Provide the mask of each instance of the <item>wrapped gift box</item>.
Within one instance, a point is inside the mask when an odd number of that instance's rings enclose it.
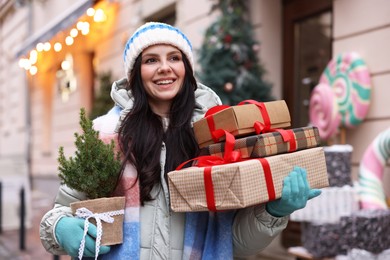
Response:
[[[292,138],[291,142],[283,140],[281,133],[277,131],[258,135],[250,136],[238,139],[235,139],[234,150],[240,151],[242,158],[257,158],[290,152],[292,152],[319,146],[321,142],[318,129],[317,127],[304,127],[300,128],[296,128],[288,130],[280,130],[286,132]],[[225,141],[220,143],[210,145],[201,149],[200,155],[214,155],[222,157],[224,156]]]
[[[353,149],[352,145],[333,145],[324,147],[326,161],[329,179],[330,186],[335,187],[341,187],[345,185],[352,185],[351,170],[351,157]]]
[[[345,237],[343,233],[344,230],[341,228],[340,223],[324,223],[306,222],[302,222],[301,227],[301,239],[303,247],[316,259],[329,258],[334,257],[338,255],[343,255],[347,253],[348,249],[348,242]]]
[[[342,217],[340,221],[343,233],[349,237],[349,244],[348,242],[349,249],[360,249],[365,250],[374,254],[379,254],[383,251],[390,248],[390,210],[361,210],[347,217]]]
[[[238,137],[255,133],[254,123],[257,121],[261,123],[265,123],[259,107],[254,104],[244,104],[242,105],[232,106],[220,111],[194,122],[193,127],[196,139],[201,148],[214,143],[211,131],[219,129],[223,129]],[[278,101],[264,102],[265,109],[268,114],[271,128],[285,128],[291,125],[290,120],[291,122],[289,111],[286,103],[283,99]],[[210,119],[213,123],[213,127],[210,128]]]
[[[311,188],[322,188],[328,186],[328,179],[326,171],[326,166],[324,154],[322,147],[317,147],[296,152],[257,159],[252,159],[234,163],[205,167],[191,167],[174,171],[168,173],[168,180],[170,192],[171,207],[173,211],[181,212],[200,211],[206,211],[214,209],[219,210],[223,210],[243,208],[262,203],[275,199],[280,198],[283,184],[283,179],[290,173],[294,166],[299,166],[306,169],[309,183]]]
[[[359,249],[352,249],[348,251],[347,258],[345,259],[362,260],[389,260],[390,258],[390,249],[387,249],[378,254],[375,254],[365,250]]]

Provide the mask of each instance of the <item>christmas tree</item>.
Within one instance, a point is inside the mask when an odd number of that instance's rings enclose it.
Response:
[[[201,82],[212,88],[221,98],[224,104],[235,105],[241,101],[248,99],[252,99],[263,102],[272,100],[271,92],[271,85],[263,80],[264,69],[260,65],[257,53],[260,47],[259,43],[254,40],[252,24],[244,18],[248,14],[247,9],[243,0],[218,0],[213,6],[212,11],[220,10],[220,14],[217,19],[206,31],[204,41],[199,52],[199,63],[201,66],[201,70],[198,76]]]
[[[76,152],[74,156],[66,157],[62,145],[59,149],[59,154],[58,159],[59,165],[58,167],[59,171],[58,175],[61,181],[61,184],[65,184],[69,187],[85,193],[89,199],[95,199],[109,196],[114,191],[121,173],[121,166],[120,153],[115,151],[115,144],[113,140],[107,144],[102,141],[99,137],[99,132],[93,129],[93,124],[91,120],[87,118],[85,108],[80,108],[80,118],[79,123],[83,133],[74,133],[75,139]]]

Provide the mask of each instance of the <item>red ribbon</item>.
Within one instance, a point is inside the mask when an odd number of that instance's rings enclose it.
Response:
[[[263,123],[259,122],[255,122],[254,126],[256,133],[264,133],[269,131],[271,126],[271,123],[269,115],[265,106],[264,103],[253,100],[245,100],[237,104],[239,105],[248,104],[252,104],[256,105],[259,109],[263,119]],[[213,134],[217,129],[216,129],[214,120],[213,116],[214,114],[230,107],[231,106],[225,105],[219,105],[211,108],[206,112],[205,116],[212,138],[215,143],[219,142],[219,138],[218,140]]]
[[[269,131],[271,127],[271,123],[269,115],[264,103],[253,100],[245,100],[241,102],[237,105],[242,105],[247,103],[256,105],[259,109],[263,119],[263,123],[262,123],[258,121],[255,122],[254,127],[257,134],[262,133],[269,132]]]
[[[215,203],[215,197],[213,184],[212,177],[211,171],[212,173],[212,168],[210,165],[209,167],[205,167],[204,172],[204,180],[206,196],[207,206],[210,211],[217,211]]]
[[[208,126],[214,142],[216,142],[215,143],[219,141],[219,139],[215,139],[214,135],[213,134],[216,129],[215,128],[215,124],[214,119],[212,115],[227,108],[229,108],[229,106],[225,105],[219,105],[211,108],[206,112],[205,117],[207,121]]]
[[[277,129],[274,130],[278,132],[279,132],[282,137],[283,141],[285,142],[289,142],[289,147],[288,152],[293,152],[297,150],[297,145],[296,140],[294,134],[295,133],[291,130]]]
[[[206,156],[200,156],[186,161],[177,166],[176,170],[179,170],[192,161],[196,161],[196,164],[193,166],[202,167],[220,165],[230,163],[237,162],[242,160],[240,152],[234,150],[235,139],[233,135],[225,130],[221,129],[216,130],[212,133],[217,139],[225,135],[226,142],[225,143],[224,156],[222,157],[210,155]]]
[[[268,194],[269,198],[269,201],[275,200],[276,196],[275,193],[274,184],[271,171],[270,166],[268,162],[265,158],[260,158],[257,160],[259,160],[262,166],[265,180]]]

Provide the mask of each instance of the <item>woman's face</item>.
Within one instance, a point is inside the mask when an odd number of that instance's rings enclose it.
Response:
[[[148,95],[149,103],[153,111],[158,114],[163,116],[168,114],[172,102],[174,98],[180,90],[184,82],[185,70],[182,54],[179,49],[170,45],[162,44],[154,45],[147,48],[142,52],[141,73],[142,81],[145,89]]]

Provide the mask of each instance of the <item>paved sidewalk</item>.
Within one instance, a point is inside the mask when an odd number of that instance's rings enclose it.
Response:
[[[45,250],[42,245],[39,238],[39,223],[44,213],[52,207],[52,202],[54,198],[46,194],[39,191],[32,191],[31,198],[32,208],[32,224],[30,229],[26,229],[25,240],[25,244],[24,242],[25,249],[21,251],[20,247],[21,247],[19,230],[7,230],[0,233],[0,260],[52,260],[57,259],[64,260],[68,260],[71,258],[67,256],[61,256],[56,258]]]

